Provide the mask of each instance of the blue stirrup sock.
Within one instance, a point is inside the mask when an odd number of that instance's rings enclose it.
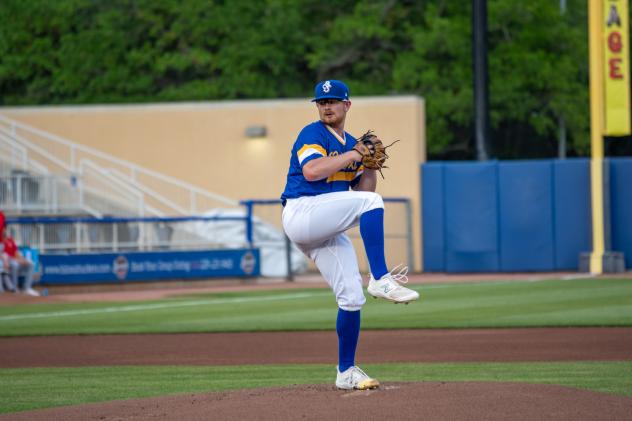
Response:
[[[339,358],[338,371],[343,372],[355,364],[355,354],[360,331],[360,311],[347,311],[340,308],[339,307],[336,324],[336,330],[338,335],[339,353]]]
[[[360,217],[360,233],[363,241],[371,272],[375,280],[379,279],[388,272],[385,259],[384,244],[384,208],[377,208],[364,213]]]

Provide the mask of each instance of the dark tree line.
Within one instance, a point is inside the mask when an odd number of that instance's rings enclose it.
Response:
[[[471,6],[469,1],[431,0],[425,1],[403,0],[230,0],[2,0],[0,10],[0,105],[124,103],[262,98],[308,97],[316,81],[332,77],[348,81],[353,96],[370,95],[417,94],[426,99],[428,152],[432,159],[474,159],[471,33]],[[491,155],[497,158],[556,157],[559,130],[562,126],[568,135],[568,156],[589,154],[587,1],[569,0],[563,13],[557,1],[545,0],[488,0]]]

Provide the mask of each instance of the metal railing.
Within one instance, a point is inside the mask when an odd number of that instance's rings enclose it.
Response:
[[[0,128],[0,174],[5,174],[14,169],[18,169],[26,171],[33,171],[39,174],[48,174],[49,172],[47,167],[30,158],[29,157],[26,147],[19,144],[9,136]]]
[[[89,160],[82,160],[80,164],[78,183],[80,204],[81,208],[89,210],[91,214],[100,217],[107,215],[136,215],[140,217],[145,216],[144,195],[137,189],[121,180],[113,177],[107,172]]]
[[[142,193],[117,179],[113,179],[99,168],[91,165],[90,161],[83,161],[79,176],[39,175],[18,169],[7,170],[9,175],[0,175],[0,208],[9,213],[65,214],[69,213],[78,214],[88,213],[99,217],[105,215],[136,215],[143,216],[148,209],[144,206]]]
[[[0,208],[9,213],[45,213],[49,214],[66,213],[75,213],[81,211],[79,193],[76,185],[68,178],[51,175],[34,175],[18,170],[13,170],[10,175],[0,177]]]
[[[17,218],[7,218],[8,229],[18,244],[36,248],[42,253],[73,253],[168,250],[190,250],[244,247],[250,245],[246,238],[232,238],[228,241],[222,240],[221,236],[201,235],[200,232],[207,232],[215,226],[209,223],[218,222],[248,223],[245,217],[212,216],[192,216],[188,217],[145,218],[136,217],[130,218],[98,218],[88,217],[80,218],[58,217],[34,218],[23,217]]]
[[[75,143],[61,137],[16,121],[0,114],[0,146],[4,142],[12,142],[15,152],[10,153],[12,164],[24,166],[29,162],[37,162],[51,173],[60,174],[69,177],[78,177],[88,161],[93,169],[98,168],[107,180],[117,180],[128,185],[128,191],[133,190],[142,195],[146,213],[160,215],[195,215],[210,209],[227,205],[233,207],[238,206],[238,202],[215,193],[210,192],[177,179],[143,167],[89,147]]]
[[[270,206],[281,207],[281,200],[275,199],[270,200],[244,200],[239,203],[245,206],[247,219],[246,226],[246,237],[251,245],[251,246],[256,247],[254,240],[253,229],[253,218],[255,210],[255,206]],[[285,248],[286,269],[286,278],[289,282],[294,280],[294,272],[292,262],[292,242],[282,229],[284,241],[282,246]]]

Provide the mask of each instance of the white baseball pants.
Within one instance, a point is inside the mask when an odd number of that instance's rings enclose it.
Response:
[[[348,311],[360,310],[366,301],[363,291],[362,279],[359,269],[356,254],[351,241],[345,233],[346,230],[358,225],[362,214],[371,210],[384,207],[382,197],[375,192],[345,191],[287,200],[282,216],[284,230],[288,236],[316,265],[320,272],[334,292],[339,307]]]

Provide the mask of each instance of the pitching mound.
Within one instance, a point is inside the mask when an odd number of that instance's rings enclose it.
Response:
[[[339,391],[329,385],[298,386],[282,388],[258,389],[219,393],[192,394],[93,404],[8,414],[12,420],[48,421],[53,420],[73,421],[78,420],[202,420],[215,419],[284,420],[384,419],[413,420],[425,419],[440,420],[525,420],[544,419],[567,420],[593,420],[597,419],[620,420],[628,419],[632,413],[632,398],[556,386],[513,383],[397,383],[383,384],[381,389],[370,391]]]

